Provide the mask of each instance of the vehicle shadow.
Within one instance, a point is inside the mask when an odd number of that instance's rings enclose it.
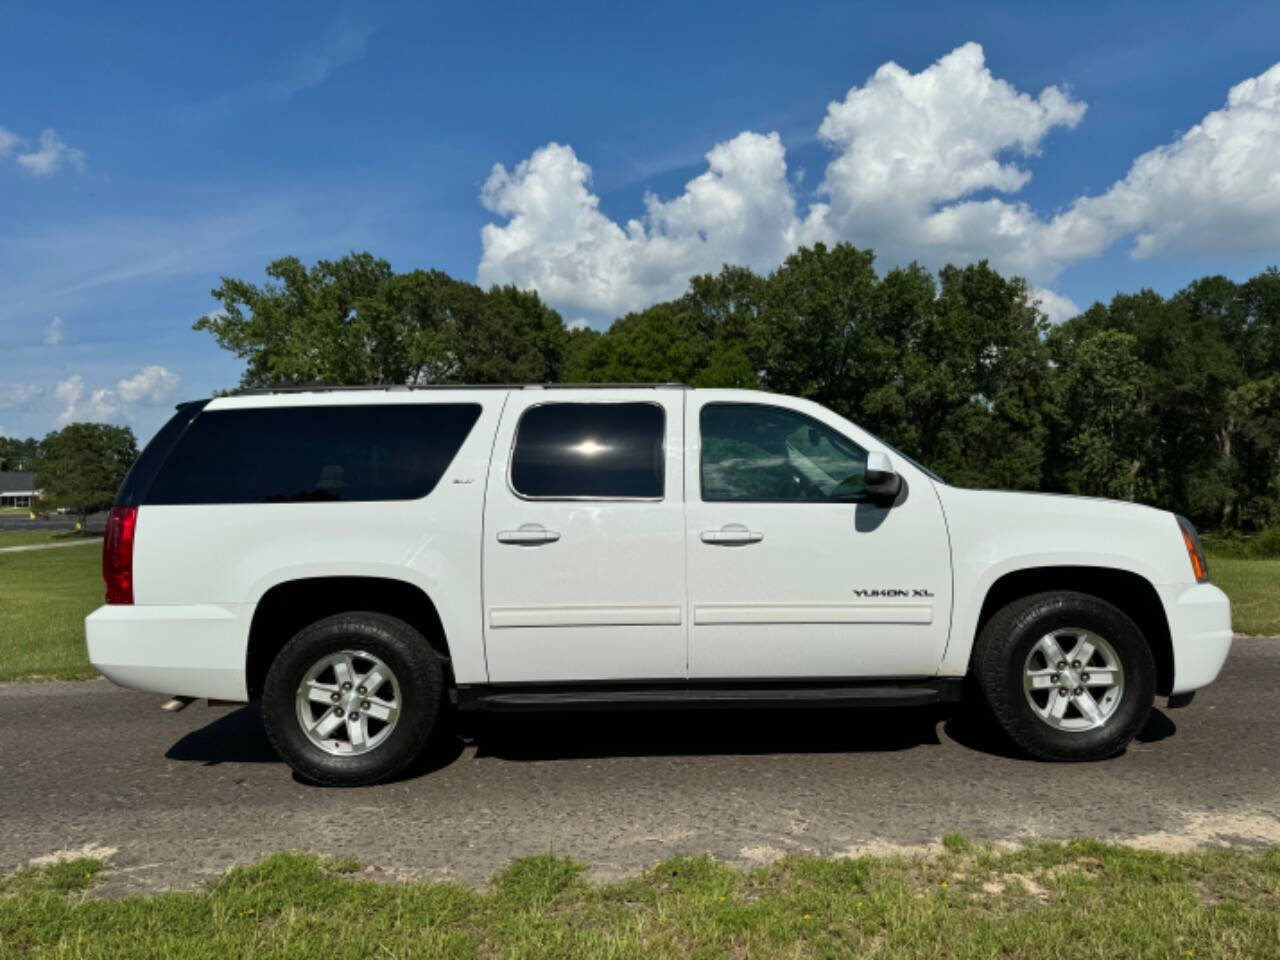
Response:
[[[477,756],[520,762],[619,757],[887,752],[942,745],[939,731],[962,747],[1006,759],[1033,761],[1011,746],[980,713],[960,706],[940,706],[923,708],[610,712],[606,713],[490,714],[444,718],[444,731],[395,781],[417,778],[452,765],[470,744]],[[214,766],[226,763],[281,763],[266,735],[257,703],[238,708],[181,737],[165,754],[168,759]],[[1156,708],[1136,739],[1143,744],[1173,737],[1177,728],[1166,713]]]
[[[977,710],[958,710],[944,723],[944,732],[948,737],[966,748],[1004,758],[1037,762],[1010,743],[992,723]],[[1146,723],[1134,738],[1139,743],[1153,743],[1169,738],[1176,733],[1177,727],[1165,712],[1157,708],[1153,709]]]
[[[936,708],[909,709],[809,709],[775,710],[647,711],[512,715],[477,715],[463,732],[476,748],[476,756],[522,761],[652,756],[749,755],[793,753],[845,753],[896,751],[941,744],[936,727],[946,714]]]
[[[166,751],[167,759],[210,766],[245,763],[283,763],[267,737],[259,705],[255,702],[223,714],[204,726],[185,734]],[[448,735],[434,739],[432,743],[396,780],[411,778],[424,775],[452,764],[461,754],[466,745],[458,736]],[[294,774],[294,779],[301,783],[308,782]]]

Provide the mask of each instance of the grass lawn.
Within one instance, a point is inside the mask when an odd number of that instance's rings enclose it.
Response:
[[[34,677],[74,679],[96,676],[87,660],[84,642],[83,618],[102,602],[101,551],[92,545],[0,555],[0,681]],[[17,545],[5,540],[0,546]]]
[[[1165,855],[1090,842],[1042,845],[1007,854],[971,848],[963,838],[950,836],[945,854],[931,859],[784,860],[766,868],[742,872],[703,858],[671,860],[630,881],[593,887],[573,862],[547,855],[515,861],[482,892],[445,882],[384,883],[363,878],[356,863],[285,854],[231,872],[207,891],[114,899],[95,898],[91,891],[105,867],[96,860],[74,860],[39,870],[27,869],[0,881],[0,957],[364,957],[879,957],[1280,957],[1280,850]]]
[[[1208,559],[1210,579],[1231,597],[1233,626],[1238,633],[1274,635],[1280,634],[1280,559],[1238,559],[1209,554]]]
[[[101,534],[85,535],[73,531],[63,530],[31,529],[29,530],[0,530],[0,548],[43,543],[54,543],[85,539],[101,543]]]

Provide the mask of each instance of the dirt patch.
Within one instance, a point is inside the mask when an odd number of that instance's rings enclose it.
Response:
[[[32,858],[28,861],[28,865],[34,867],[45,867],[72,860],[85,858],[106,861],[118,852],[118,848],[100,845],[93,843],[88,843],[81,847],[61,850]]]
[[[1196,813],[1188,816],[1185,825],[1177,831],[1161,831],[1137,836],[1123,842],[1135,848],[1170,853],[1181,853],[1209,847],[1226,847],[1244,844],[1271,845],[1280,844],[1280,818],[1264,814],[1232,814]]]

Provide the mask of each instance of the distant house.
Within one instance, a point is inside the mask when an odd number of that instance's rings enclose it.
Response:
[[[14,472],[0,471],[0,508],[7,507],[30,508],[37,497],[35,486],[36,476],[34,472]]]

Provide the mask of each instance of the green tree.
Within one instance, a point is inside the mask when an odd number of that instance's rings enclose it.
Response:
[[[137,458],[139,452],[131,428],[97,423],[74,423],[47,435],[41,442],[36,483],[41,492],[41,506],[47,508],[65,508],[85,519],[89,514],[110,507],[129,469]]]
[[[553,381],[562,376],[569,336],[559,315],[542,303],[536,293],[498,286],[486,291],[435,270],[395,274],[387,262],[364,252],[333,261],[320,261],[308,270],[297,258],[287,257],[272,262],[265,271],[273,281],[261,286],[228,277],[212,293],[223,306],[198,320],[193,328],[212,332],[218,343],[247,361],[240,385],[250,387],[311,384],[423,384],[427,383]]]
[[[14,437],[0,437],[0,471],[26,471],[34,469],[38,454],[39,443],[33,436],[24,440]]]
[[[1152,483],[1141,473],[1151,445],[1146,426],[1150,411],[1145,391],[1146,374],[1136,352],[1136,337],[1116,330],[1102,330],[1072,347],[1069,364],[1062,368],[1060,384],[1063,415],[1072,427],[1066,443],[1065,483],[1070,492],[1134,501],[1149,497]]]

